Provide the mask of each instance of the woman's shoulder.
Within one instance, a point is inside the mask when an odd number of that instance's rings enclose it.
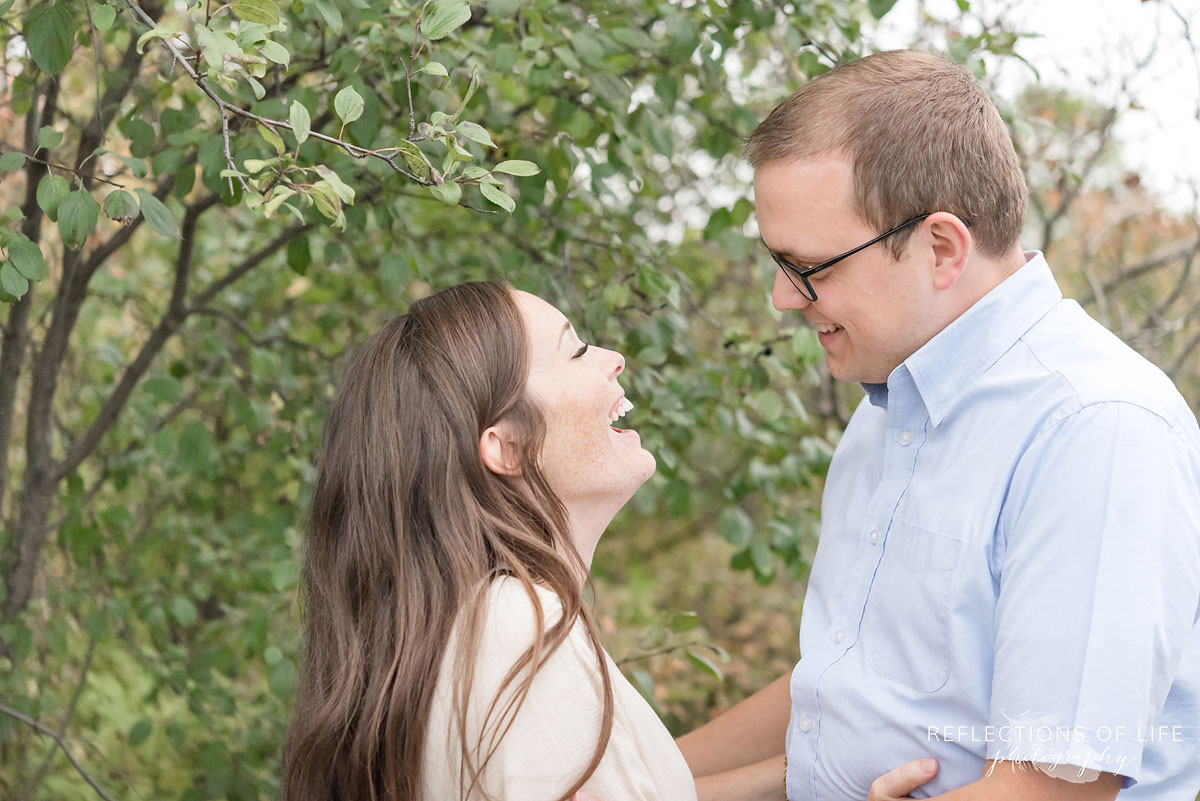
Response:
[[[483,650],[518,655],[532,644],[539,628],[543,634],[559,623],[563,613],[562,599],[552,590],[536,584],[527,585],[515,577],[504,576],[492,580],[485,591],[486,609],[481,631],[481,646]],[[568,634],[568,639],[585,636],[581,621],[577,620]]]

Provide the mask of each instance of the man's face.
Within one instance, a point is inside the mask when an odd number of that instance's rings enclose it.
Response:
[[[884,383],[891,371],[932,336],[926,316],[932,308],[933,292],[927,269],[911,254],[920,235],[915,232],[902,260],[894,261],[881,241],[810,277],[818,300],[809,302],[777,267],[772,293],[773,304],[779,311],[797,309],[818,332],[830,372],[838,381]],[[814,265],[856,247],[882,233],[871,228],[854,213],[852,199],[852,168],[846,157],[830,153],[800,162],[774,162],[756,168],[754,182],[756,213],[761,236],[769,248],[801,268]]]

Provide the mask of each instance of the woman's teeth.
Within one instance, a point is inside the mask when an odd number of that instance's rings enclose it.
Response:
[[[820,333],[830,334],[842,329],[842,326],[837,324],[818,323],[813,326]]]
[[[614,408],[610,415],[610,423],[614,423],[634,408],[633,404],[626,398],[623,397]]]

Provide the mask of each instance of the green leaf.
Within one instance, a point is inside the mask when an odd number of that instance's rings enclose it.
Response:
[[[678,613],[671,618],[670,625],[671,630],[677,633],[682,633],[694,629],[699,625],[699,618],[697,614],[690,611]]]
[[[183,596],[175,596],[171,601],[169,606],[172,617],[182,626],[187,627],[195,624],[198,618],[198,614],[195,606],[191,600]]]
[[[18,232],[7,244],[7,248],[10,260],[18,272],[31,281],[44,279],[47,274],[44,258],[39,246]]]
[[[298,236],[289,243],[286,256],[288,266],[295,274],[304,275],[312,261],[311,251],[307,236]]]
[[[289,118],[296,140],[298,144],[302,143],[309,137],[311,121],[309,113],[305,106],[298,101],[293,101],[290,108]]]
[[[470,19],[471,15],[469,0],[433,0],[425,6],[420,22],[421,33],[428,39],[434,41],[439,40],[460,27]]]
[[[100,4],[95,7],[92,11],[92,21],[97,30],[104,32],[109,30],[115,20],[116,14],[116,9],[111,6]]]
[[[147,172],[147,167],[144,160],[140,158],[135,158],[116,153],[111,153],[125,165],[136,178],[142,178],[146,176]]]
[[[727,507],[720,514],[718,518],[718,529],[725,540],[738,549],[744,548],[750,541],[753,530],[753,523],[745,512],[737,507]]]
[[[492,203],[502,208],[511,214],[515,209],[515,201],[500,188],[490,183],[479,183],[479,188],[484,197]]]
[[[343,20],[341,14],[336,5],[328,0],[317,0],[314,4],[318,12],[334,34],[339,34],[343,27]]]
[[[487,130],[478,124],[470,122],[459,122],[456,127],[457,132],[469,140],[494,148],[496,146]]]
[[[274,63],[287,67],[290,63],[290,53],[285,47],[273,41],[263,41],[259,46],[260,52],[265,58]]]
[[[401,140],[397,146],[402,157],[411,172],[423,180],[429,180],[431,175],[430,167],[424,157],[422,152],[417,145],[407,140]]]
[[[287,187],[279,186],[274,190],[273,197],[263,205],[263,215],[270,218],[287,199],[296,195],[297,191]]]
[[[430,190],[433,195],[448,205],[456,205],[461,198],[462,191],[461,185],[454,181],[447,181],[439,185],[431,186]]]
[[[584,64],[594,63],[604,57],[604,49],[599,39],[592,33],[585,29],[580,29],[574,33],[571,39],[571,46]]]
[[[139,118],[129,117],[118,123],[118,128],[130,141],[130,151],[133,157],[142,158],[148,156],[152,152],[156,136],[154,128],[147,122]]]
[[[286,148],[282,138],[273,129],[266,126],[261,123],[257,123],[257,129],[264,140],[273,147],[278,155],[282,156],[285,152]]]
[[[143,719],[134,725],[130,731],[128,737],[130,747],[136,747],[147,740],[152,731],[152,726],[149,721]]]
[[[139,54],[144,52],[144,49],[147,43],[153,40],[170,38],[176,35],[174,31],[161,27],[156,27],[140,35],[136,45],[136,49]]]
[[[336,193],[343,202],[349,205],[354,204],[355,194],[354,189],[344,183],[336,173],[325,165],[317,165],[315,170],[320,174]]]
[[[313,200],[319,212],[328,218],[336,221],[343,205],[341,199],[330,185],[325,180],[315,184],[308,189],[308,194]]]
[[[147,221],[156,231],[165,236],[173,237],[178,236],[178,229],[174,218],[167,208],[160,200],[147,190],[139,187],[135,191],[141,204],[141,210]]]
[[[270,26],[276,25],[280,23],[279,11],[274,0],[234,0],[229,7],[235,16],[245,21]]]
[[[632,677],[635,684],[640,693],[658,716],[662,717],[662,710],[657,701],[654,694],[654,682],[649,673],[641,669],[632,671]]]
[[[9,151],[0,156],[0,172],[12,172],[22,168],[26,158],[25,154],[17,151]]]
[[[201,421],[191,421],[184,428],[179,437],[179,459],[184,468],[193,472],[198,472],[207,466],[211,458],[213,442],[212,434]]]
[[[43,126],[39,131],[37,137],[38,149],[46,148],[51,149],[60,144],[63,138],[63,133],[50,126]]]
[[[501,184],[500,180],[493,177],[487,169],[479,165],[473,164],[465,167],[463,171],[463,176],[469,179],[485,181],[490,183]]]
[[[176,403],[183,396],[183,387],[177,379],[169,376],[156,376],[145,380],[142,384],[142,389],[160,402],[169,403]]]
[[[75,190],[66,195],[58,207],[58,217],[57,221],[64,244],[73,249],[81,248],[97,224],[100,208],[90,193],[85,190]]]
[[[508,19],[514,16],[525,0],[488,0],[487,5],[487,11],[488,15],[497,19]]]
[[[36,196],[38,205],[52,222],[58,220],[58,211],[60,204],[70,191],[69,182],[62,176],[47,174],[39,183]]]
[[[415,72],[419,73],[424,73],[436,76],[448,78],[448,72],[445,66],[439,62],[430,61]]]
[[[291,699],[298,676],[297,668],[291,660],[284,658],[271,666],[268,672],[268,685],[272,692],[280,699]]]
[[[110,219],[121,224],[129,224],[138,216],[139,206],[133,195],[122,189],[116,189],[108,194],[105,198],[103,205],[104,214]]]
[[[23,297],[28,290],[29,286],[28,280],[18,272],[14,265],[5,261],[0,267],[0,289],[17,299]]]
[[[348,124],[360,118],[364,108],[364,102],[362,98],[352,86],[346,86],[336,94],[334,101],[335,111],[344,124]]]
[[[890,11],[895,4],[896,0],[868,0],[868,7],[871,13],[876,19],[880,19]]]
[[[492,173],[503,173],[518,176],[531,176],[539,173],[540,169],[537,165],[531,162],[522,160],[508,160],[500,163],[492,168]]]
[[[763,389],[754,395],[754,402],[765,422],[772,422],[779,418],[783,410],[783,401],[778,392],[770,389]]]
[[[44,2],[34,4],[28,15],[24,33],[28,49],[38,67],[50,75],[56,75],[61,72],[69,61],[74,46],[75,26],[75,17],[65,3],[51,4]]]
[[[686,650],[686,657],[696,667],[720,681],[723,679],[722,672],[716,664],[706,656],[690,648]]]

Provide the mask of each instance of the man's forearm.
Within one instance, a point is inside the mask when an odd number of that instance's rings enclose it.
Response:
[[[698,729],[677,739],[677,743],[694,775],[700,777],[744,767],[783,754],[791,704],[789,684],[790,674],[786,674],[774,682]]]

